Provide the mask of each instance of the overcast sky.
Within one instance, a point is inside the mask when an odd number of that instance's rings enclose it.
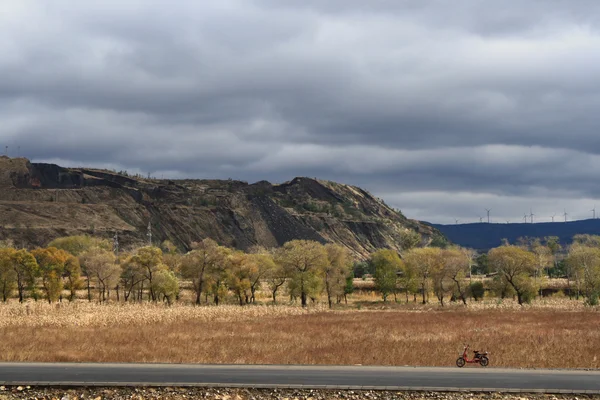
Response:
[[[490,207],[492,222],[518,222],[533,209],[536,221],[564,220],[591,218],[593,206],[600,207],[600,1],[552,0],[455,1],[349,0],[113,0],[91,1],[57,0],[2,0],[0,7],[0,144],[37,162],[53,162],[66,166],[96,166],[167,177],[220,178],[282,182],[297,176],[317,177],[362,186],[411,218],[443,223],[478,222]]]

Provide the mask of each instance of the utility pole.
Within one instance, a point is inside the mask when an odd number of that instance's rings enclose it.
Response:
[[[115,232],[115,234],[113,238],[113,251],[116,257],[117,263],[118,265],[119,261],[119,257],[118,259],[119,253],[119,245],[118,236],[118,232]]]
[[[149,246],[152,246],[152,234],[151,225],[151,221],[149,221],[147,229],[147,235],[149,242]]]

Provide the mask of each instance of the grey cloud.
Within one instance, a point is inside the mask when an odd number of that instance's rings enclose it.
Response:
[[[600,196],[600,191],[590,184],[600,164],[599,108],[600,104],[600,4],[590,0],[565,3],[561,1],[448,2],[437,0],[415,2],[342,0],[282,2],[273,0],[179,1],[175,5],[161,0],[88,2],[25,0],[7,0],[6,12],[0,16],[0,142],[36,160],[58,160],[67,165],[89,164],[182,177],[212,177],[280,181],[299,175],[314,176],[363,186],[419,218],[447,222],[487,196],[520,209],[530,199],[555,196],[572,205]],[[435,206],[440,194],[458,201],[446,214]],[[431,202],[427,209],[419,208],[418,196]]]

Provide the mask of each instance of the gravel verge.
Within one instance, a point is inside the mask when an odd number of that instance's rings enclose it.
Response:
[[[33,387],[26,386],[10,387],[0,386],[0,400],[27,399],[70,400],[84,399],[97,400],[109,399],[124,400],[167,399],[179,400],[198,399],[223,400],[314,400],[339,399],[352,400],[356,399],[381,400],[395,399],[410,400],[430,399],[441,400],[473,400],[488,399],[533,400],[600,399],[600,395],[546,394],[522,393],[495,393],[451,392],[412,392],[378,391],[365,390],[361,391],[343,390],[305,390],[283,389],[235,389],[213,388],[178,388],[172,387],[158,388],[130,387],[108,388],[95,387],[89,388],[73,388]]]

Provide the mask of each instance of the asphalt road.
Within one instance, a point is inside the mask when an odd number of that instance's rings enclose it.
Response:
[[[240,365],[145,364],[42,363],[0,363],[0,385],[103,386],[212,386],[237,387],[369,389],[412,390],[464,390],[549,392],[554,393],[600,393],[600,371],[570,370],[522,370],[473,367],[456,368],[336,366]]]

